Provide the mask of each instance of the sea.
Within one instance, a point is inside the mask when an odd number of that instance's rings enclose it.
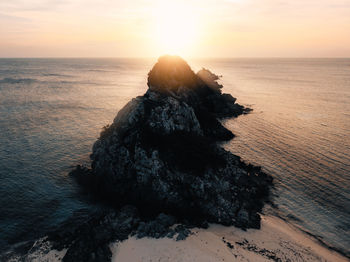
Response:
[[[278,216],[313,236],[326,245],[350,257],[350,59],[258,58],[230,59],[187,59],[194,72],[204,67],[221,76],[220,83],[224,85],[223,92],[232,94],[241,104],[254,110],[249,114],[223,121],[224,125],[237,136],[222,146],[241,157],[244,161],[261,166],[263,170],[274,177],[273,204],[263,212]],[[93,143],[99,137],[102,127],[112,122],[118,111],[132,98],[145,93],[147,89],[147,74],[156,60],[152,59],[121,58],[99,59],[78,58],[74,59],[29,59],[0,59],[0,253],[24,241],[36,239],[74,215],[88,218],[90,213],[99,209],[99,204],[86,198],[69,174],[73,167],[79,164],[88,164]]]

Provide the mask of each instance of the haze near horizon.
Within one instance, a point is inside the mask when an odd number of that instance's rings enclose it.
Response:
[[[205,0],[153,1],[141,0],[119,1],[101,0],[76,1],[68,0],[63,1],[53,0],[13,0],[0,3],[0,57],[156,57],[165,53],[176,54],[186,57],[350,57],[350,0],[333,1],[325,0],[294,1],[290,0],[279,1],[267,0]]]

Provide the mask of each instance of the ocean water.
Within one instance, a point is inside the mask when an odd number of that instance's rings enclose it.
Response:
[[[275,178],[274,202],[277,206],[266,211],[280,216],[317,237],[325,243],[350,255],[350,59],[202,59],[188,61],[194,70],[205,67],[222,76],[224,91],[238,98],[238,102],[253,109],[253,113],[224,121],[225,125],[236,134],[235,138],[224,145],[227,149],[240,156],[246,161],[260,166]],[[74,214],[86,217],[99,206],[86,200],[68,174],[76,164],[87,163],[91,148],[103,126],[111,122],[118,111],[132,98],[145,92],[148,72],[155,61],[148,59],[0,59],[0,249],[4,250],[18,242],[38,237]]]

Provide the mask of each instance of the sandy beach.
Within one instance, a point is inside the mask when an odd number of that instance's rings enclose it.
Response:
[[[246,231],[233,227],[227,227],[219,225],[212,225],[207,229],[192,229],[193,234],[183,241],[177,241],[168,238],[158,239],[143,238],[139,239],[132,237],[120,243],[114,243],[111,247],[113,254],[112,262],[147,261],[199,261],[203,262],[216,261],[322,261],[339,262],[349,260],[337,253],[332,251],[321,245],[299,230],[280,219],[275,217],[269,217],[263,216],[261,230],[250,229]]]
[[[176,241],[175,239],[165,238],[156,239],[152,238],[143,238],[139,239],[130,236],[127,240],[111,244],[110,248],[113,254],[112,258],[112,262],[140,262],[144,261],[195,262],[236,261],[250,261],[254,262],[277,261],[286,261],[293,262],[304,261],[345,262],[350,260],[342,255],[327,248],[319,243],[308,235],[286,222],[276,217],[266,216],[262,216],[261,230],[251,229],[245,231],[235,227],[229,227],[213,224],[207,229],[200,229],[196,228],[192,229],[192,234],[186,240],[180,241]],[[42,246],[33,253],[28,256],[29,261],[42,262],[61,262],[67,250],[58,251],[50,249],[50,246]],[[18,261],[15,257],[11,261]]]

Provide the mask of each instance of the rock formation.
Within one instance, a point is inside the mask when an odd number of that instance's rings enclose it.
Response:
[[[204,68],[196,75],[181,57],[162,56],[148,74],[148,91],[143,95],[131,100],[118,114],[111,125],[105,128],[93,147],[91,169],[79,169],[73,172],[78,179],[96,193],[101,194],[115,204],[121,206],[127,204],[136,206],[142,214],[153,215],[164,212],[190,220],[204,219],[210,222],[239,226],[245,228],[250,227],[259,228],[260,220],[258,213],[261,209],[268,194],[272,178],[263,173],[260,169],[244,163],[236,156],[220,147],[216,142],[232,139],[234,135],[222,125],[218,119],[229,117],[235,117],[249,110],[235,103],[236,99],[228,94],[222,94],[220,85],[215,81],[219,78]]]
[[[49,234],[45,240],[52,248],[60,250],[67,248],[63,261],[109,261],[112,255],[108,245],[114,241],[121,241],[134,234],[138,237],[169,237],[178,240],[185,239],[191,232],[190,227],[208,227],[208,223],[217,223],[245,228],[260,228],[259,213],[268,198],[273,179],[261,171],[259,167],[245,164],[239,157],[223,149],[217,142],[231,140],[235,136],[222,125],[219,119],[238,116],[250,111],[237,103],[230,94],[221,94],[222,86],[216,82],[219,77],[204,69],[195,74],[184,60],[178,57],[162,56],[148,74],[148,90],[144,95],[133,99],[119,112],[112,124],[104,128],[99,138],[93,146],[90,168],[79,166],[70,173],[86,190],[107,201],[113,207],[91,216],[89,220],[82,220],[74,217]],[[35,245],[30,250],[35,250]]]

